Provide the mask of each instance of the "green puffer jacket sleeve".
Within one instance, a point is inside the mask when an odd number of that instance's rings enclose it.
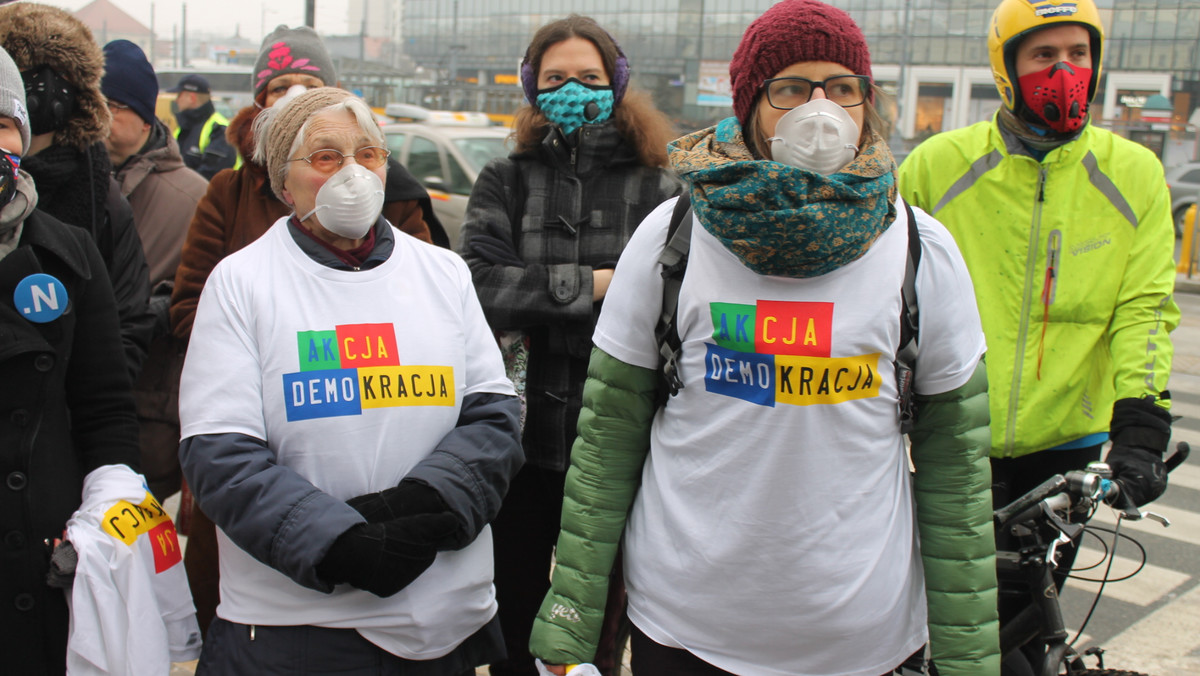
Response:
[[[969,381],[957,390],[931,396],[917,396],[918,418],[910,436],[920,541],[925,577],[932,656],[941,676],[988,676],[1000,674],[999,635],[989,452],[990,441],[986,368],[981,361]]]
[[[565,484],[561,531],[558,539],[552,585],[534,622],[529,651],[548,664],[573,664],[593,661],[604,613],[609,577],[629,511],[640,484],[642,467],[649,450],[651,424],[656,411],[655,396],[659,380],[658,372],[624,363],[593,347],[583,394],[583,406]]]

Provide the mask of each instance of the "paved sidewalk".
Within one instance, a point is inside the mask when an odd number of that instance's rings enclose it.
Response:
[[[1136,665],[1136,670],[1161,676],[1186,676],[1200,673],[1200,587],[1196,587],[1131,627],[1105,644],[1105,658],[1108,665]]]
[[[1175,288],[1176,293],[1183,293],[1200,294],[1200,271],[1196,271],[1190,279],[1185,273],[1178,273]]]

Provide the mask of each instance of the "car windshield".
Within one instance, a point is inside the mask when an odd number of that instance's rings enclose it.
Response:
[[[455,146],[470,165],[472,170],[477,173],[489,160],[507,155],[506,139],[502,137],[475,137],[457,138],[452,141]]]

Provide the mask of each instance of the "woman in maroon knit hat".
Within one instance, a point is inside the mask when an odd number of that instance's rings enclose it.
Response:
[[[749,26],[730,63],[735,116],[668,144],[669,162],[689,186],[690,212],[666,202],[641,223],[620,258],[595,330],[576,442],[571,455],[552,587],[535,621],[530,650],[560,676],[594,656],[610,571],[621,543],[635,676],[752,676],[926,673],[929,653],[943,676],[999,674],[983,335],[968,273],[951,236],[927,214],[909,211],[897,195],[893,158],[881,136],[866,38],[845,12],[814,0],[782,0]],[[673,356],[682,385],[658,407],[660,346],[656,333],[668,264],[662,258],[672,220],[691,235],[674,323],[681,347]],[[918,353],[910,361],[901,291],[911,269],[919,315]],[[902,427],[902,384],[911,382],[918,414],[911,431],[911,476]],[[908,267],[910,243],[920,252],[919,267]],[[898,376],[905,364],[915,368],[912,380]]]

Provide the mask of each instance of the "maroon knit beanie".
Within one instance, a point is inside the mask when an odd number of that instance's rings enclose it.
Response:
[[[745,125],[751,114],[755,99],[763,80],[771,78],[788,66],[805,61],[827,61],[845,66],[855,74],[871,77],[870,55],[864,35],[848,14],[839,9],[816,0],[782,0],[766,11],[748,27],[732,58],[730,70],[734,112],[740,123]]]

